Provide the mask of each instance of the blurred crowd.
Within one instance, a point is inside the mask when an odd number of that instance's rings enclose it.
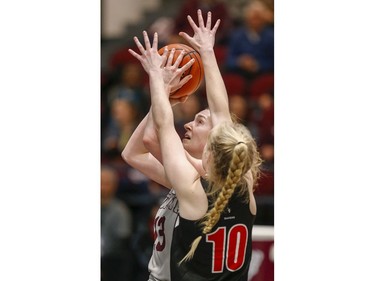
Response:
[[[153,246],[153,232],[152,227],[154,214],[167,193],[165,188],[150,180],[138,171],[127,165],[121,157],[121,153],[134,130],[148,111],[150,103],[150,96],[147,76],[139,62],[128,53],[129,48],[137,50],[134,45],[130,44],[113,53],[109,60],[110,70],[102,70],[101,91],[101,242],[102,265],[101,272],[102,281],[125,280],[147,280],[147,266]],[[213,15],[213,22],[220,18],[221,22],[216,39],[215,52],[228,92],[230,108],[238,120],[249,128],[257,141],[263,160],[262,177],[255,193],[258,207],[256,225],[274,225],[274,219],[274,101],[274,31],[273,0],[185,0],[173,19],[161,17],[147,29],[149,33],[157,31],[159,35],[159,47],[172,43],[186,43],[177,35],[180,30],[192,35],[192,30],[185,17],[190,14],[196,22],[196,12],[199,7],[205,15],[210,10]],[[184,103],[174,106],[175,125],[179,134],[184,135],[184,124],[193,120],[196,113],[207,107],[204,81],[199,90]],[[130,37],[140,34],[129,34]]]

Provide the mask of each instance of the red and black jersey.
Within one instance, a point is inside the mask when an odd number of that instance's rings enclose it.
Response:
[[[188,252],[191,244],[198,236],[202,235],[202,227],[198,221],[193,221],[185,219],[179,216],[179,221],[173,234],[170,262],[171,268],[171,281],[178,281],[247,281],[252,251],[252,228],[254,223],[255,217],[250,211],[249,204],[245,202],[243,198],[235,191],[228,203],[219,220],[210,233],[203,235],[193,257],[190,261],[186,261],[178,265],[178,263]],[[203,187],[207,186],[205,182],[201,180]]]

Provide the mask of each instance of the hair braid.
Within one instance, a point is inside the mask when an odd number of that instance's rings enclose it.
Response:
[[[218,195],[216,200],[213,206],[210,210],[204,217],[202,223],[204,226],[201,236],[197,237],[193,242],[189,251],[185,256],[179,263],[179,265],[186,260],[190,260],[193,256],[197,247],[201,240],[203,235],[209,233],[219,220],[223,211],[227,205],[229,200],[232,196],[235,189],[246,171],[244,171],[244,162],[247,155],[247,145],[243,142],[238,142],[234,147],[232,157],[227,175],[226,180],[223,187]]]

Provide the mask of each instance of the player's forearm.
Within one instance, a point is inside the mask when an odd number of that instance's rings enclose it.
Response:
[[[152,115],[151,113],[148,118],[143,139],[143,143],[144,145],[153,156],[161,163],[162,163],[161,151],[160,150],[160,145],[156,130],[154,126],[154,123]],[[151,105],[150,112],[152,112],[152,107]]]
[[[151,98],[152,108],[151,113],[152,111],[152,117],[154,121],[155,128],[159,135],[159,130],[171,124],[173,125],[173,114],[171,106],[169,100],[169,94],[166,92],[161,71],[151,71],[149,77],[150,75],[150,84]]]
[[[202,58],[205,73],[205,77],[207,96],[208,105],[211,112],[213,123],[214,125],[223,120],[231,120],[229,106],[227,91],[219,68],[216,59],[214,51],[211,47],[208,49],[202,49],[200,54]]]
[[[122,158],[129,164],[133,166],[132,164],[136,159],[137,158],[142,157],[149,152],[145,146],[144,146],[143,142],[143,138],[147,122],[147,120],[151,114],[149,113],[148,113],[134,131],[126,145],[121,154]]]

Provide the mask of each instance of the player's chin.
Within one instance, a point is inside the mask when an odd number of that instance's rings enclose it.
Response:
[[[190,139],[188,138],[182,138],[182,143],[184,146],[189,144],[190,143]]]

